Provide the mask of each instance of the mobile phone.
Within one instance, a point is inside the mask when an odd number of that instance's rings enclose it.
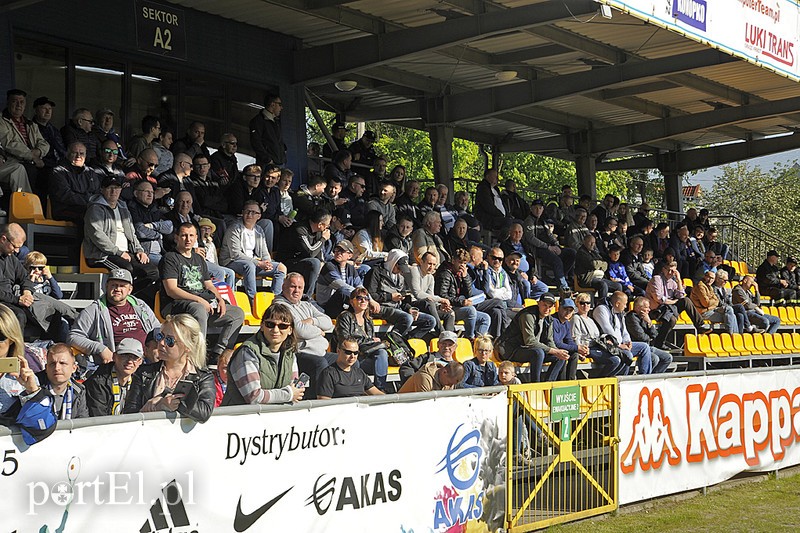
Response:
[[[176,395],[179,394],[183,395],[185,397],[189,395],[194,388],[194,386],[192,382],[188,380],[179,380],[174,389],[172,394]]]
[[[295,380],[294,380],[293,384],[295,388],[303,388],[307,387],[310,381],[310,376],[305,373],[301,373],[299,377]]]
[[[21,366],[20,359],[16,357],[4,357],[0,359],[0,373],[19,373]]]

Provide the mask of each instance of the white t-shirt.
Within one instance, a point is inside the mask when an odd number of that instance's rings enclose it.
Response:
[[[243,228],[242,237],[243,240],[242,243],[244,253],[250,258],[254,258],[254,251],[256,243],[256,236],[255,229],[251,229]]]
[[[124,252],[128,252],[128,242],[125,236],[121,218],[119,213],[119,209],[115,209],[113,210],[115,222],[115,233],[114,240],[116,247]]]

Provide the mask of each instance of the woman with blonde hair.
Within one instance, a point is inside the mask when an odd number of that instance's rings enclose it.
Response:
[[[20,373],[0,373],[0,424],[4,423],[3,419],[7,417],[11,418],[15,415],[21,396],[29,400],[38,393],[41,389],[33,371],[29,366],[25,356],[25,348],[22,332],[16,315],[5,305],[0,304],[0,358],[15,358],[19,360]],[[12,418],[8,423],[14,423]]]
[[[200,422],[205,422],[211,415],[215,402],[216,392],[213,375],[206,367],[206,343],[197,320],[187,313],[168,316],[155,336],[158,346],[159,363],[143,366],[134,374],[128,399],[125,405],[124,413],[163,411],[176,412]]]
[[[494,362],[490,360],[494,350],[493,341],[491,336],[487,334],[476,337],[473,343],[473,348],[474,358],[464,362],[464,377],[461,386],[464,388],[472,388],[500,385],[497,368]]]

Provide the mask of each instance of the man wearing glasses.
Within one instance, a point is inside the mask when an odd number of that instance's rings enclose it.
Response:
[[[359,350],[358,340],[350,337],[339,343],[337,353],[337,360],[331,365],[322,371],[317,388],[317,399],[323,400],[370,395],[383,395],[384,393],[375,386],[365,371],[355,365],[358,360]]]
[[[92,159],[98,154],[99,144],[97,138],[91,134],[92,129],[95,123],[91,111],[85,108],[78,108],[73,113],[71,119],[61,130],[62,137],[66,146],[75,142],[79,142],[83,143],[87,150],[87,158]]]
[[[83,221],[91,197],[100,192],[100,177],[94,169],[86,166],[87,151],[84,143],[76,142],[68,145],[66,159],[53,170],[49,189],[49,195],[53,218],[57,220],[70,221],[80,225]],[[107,142],[115,144],[112,140]]]
[[[256,154],[257,164],[263,167],[269,164],[275,164],[281,166],[286,164],[286,146],[283,141],[281,124],[279,118],[283,108],[281,97],[275,94],[269,94],[265,99],[265,108],[254,117],[249,124],[251,145]]]
[[[359,230],[364,227],[367,210],[367,200],[364,195],[366,188],[366,184],[365,179],[361,176],[356,175],[351,178],[350,182],[340,195],[340,197],[349,200],[343,207],[350,212],[352,225]]]
[[[224,186],[238,179],[240,174],[238,167],[238,161],[236,157],[236,153],[238,149],[238,141],[235,135],[231,133],[224,133],[221,138],[220,143],[220,149],[211,155],[209,162],[211,163],[211,170],[220,177],[220,184]]]
[[[126,173],[126,181],[131,182],[146,180],[156,186],[157,182],[156,177],[154,173],[155,169],[158,165],[158,157],[155,151],[151,148],[145,148],[137,157],[136,164],[133,169]]]

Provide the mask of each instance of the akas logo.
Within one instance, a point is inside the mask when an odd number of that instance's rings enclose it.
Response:
[[[456,428],[449,441],[444,457],[438,464],[442,466],[436,473],[446,472],[451,485],[443,487],[442,493],[438,495],[434,515],[434,531],[442,527],[451,528],[482,516],[484,492],[473,489],[479,479],[483,450],[480,446],[481,435],[479,430],[473,429],[459,439],[459,433],[464,425],[462,424]]]
[[[139,529],[140,533],[153,533],[161,531],[168,531],[171,533],[197,533],[197,530],[191,530],[191,526],[183,501],[179,487],[176,480],[173,480],[163,488],[161,497],[155,500],[150,509],[150,516]]]
[[[380,503],[394,502],[400,499],[402,493],[401,474],[399,470],[392,470],[387,476],[380,472],[373,474],[369,473],[362,475],[356,480],[352,477],[341,477],[341,482],[337,485],[337,478],[326,474],[320,475],[315,482],[313,491],[306,501],[306,506],[313,504],[318,514],[323,515],[327,513],[335,500],[336,503],[335,511],[342,511],[346,506],[356,510]]]

